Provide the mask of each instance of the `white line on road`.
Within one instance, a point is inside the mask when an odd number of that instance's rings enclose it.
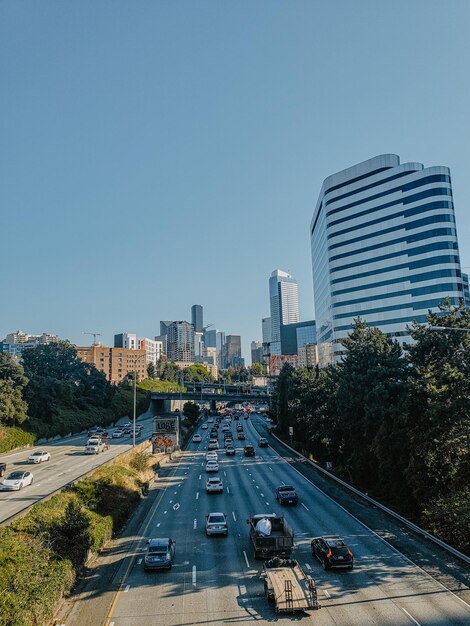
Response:
[[[199,476],[199,480],[201,480],[201,475],[202,477],[201,473]]]
[[[235,513],[236,512],[232,512],[232,514],[234,521],[238,521],[237,520]]]
[[[196,501],[199,497],[199,492],[197,492],[196,495]]]
[[[195,564],[192,568],[192,582],[193,586],[196,586],[196,568]]]
[[[269,506],[269,502],[266,502],[266,505]]]
[[[269,465],[268,468],[270,471],[273,471],[271,467]]]
[[[259,487],[260,486],[256,485],[256,488],[259,489]]]
[[[157,525],[157,528],[160,527],[161,524],[159,522]]]
[[[402,607],[400,607],[405,614],[418,626],[421,626],[419,622],[414,618],[413,617],[407,610]]]
[[[124,593],[127,593],[129,591],[130,587],[129,583],[128,586],[127,584],[124,590]]]
[[[164,513],[165,516],[167,514],[167,510],[165,510]]]
[[[172,504],[173,502],[173,500],[170,500],[169,503]]]
[[[140,565],[142,562],[142,558],[139,559],[137,564]]]
[[[227,493],[230,493],[230,490],[228,486],[227,489]]]
[[[193,524],[193,528],[196,529],[197,527],[197,520],[195,517]]]
[[[244,557],[246,562],[247,568],[250,568],[250,566],[247,555],[245,551],[243,551]]]
[[[307,563],[306,562],[305,566],[309,571],[311,570],[311,566]]]
[[[224,469],[224,476],[226,476],[226,473]]]
[[[281,480],[281,485],[285,486],[285,483],[282,481]]]
[[[308,507],[302,502],[301,501],[301,505],[308,511],[309,511]]]
[[[175,503],[173,506],[173,508],[176,512],[180,507],[180,504],[179,503]]]
[[[327,592],[329,591],[325,589],[324,591],[323,589],[324,594],[327,598],[331,598],[331,596],[329,592]]]

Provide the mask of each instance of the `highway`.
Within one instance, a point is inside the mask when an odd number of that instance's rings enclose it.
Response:
[[[204,440],[199,444],[192,444],[179,458],[159,472],[158,496],[136,531],[124,539],[119,550],[119,565],[111,583],[105,588],[82,594],[64,623],[68,626],[142,626],[150,624],[169,626],[196,624],[212,626],[252,622],[263,625],[279,620],[297,620],[323,626],[379,625],[398,626],[416,625],[421,626],[468,625],[470,621],[470,606],[410,561],[313,485],[272,449],[257,447],[258,434],[250,420],[242,421],[247,437],[237,450],[236,457],[227,457],[221,451],[219,476],[224,480],[224,493],[220,495],[205,494],[205,456],[209,431],[200,430]],[[247,519],[250,514],[282,511],[274,496],[274,489],[282,482],[295,485],[301,499],[299,507],[283,508],[282,512],[295,531],[296,548],[294,554],[303,568],[316,579],[321,608],[299,618],[277,616],[264,597],[260,561],[254,560],[248,537]],[[322,534],[339,534],[345,539],[355,556],[355,569],[351,572],[325,571],[311,555],[309,546],[311,537]],[[169,536],[176,540],[176,557],[172,571],[144,573],[142,562],[147,538]],[[222,511],[228,515],[229,537],[206,537],[204,527],[205,515],[212,511]],[[258,451],[256,457],[243,457],[241,445],[253,443]]]
[[[97,467],[120,453],[129,449],[132,444],[132,437],[126,436],[121,439],[109,439],[110,449],[97,455],[84,455],[84,448],[88,438],[86,433],[55,440],[43,445],[38,445],[33,448],[6,453],[0,455],[0,461],[7,463],[5,479],[12,470],[27,470],[33,472],[34,480],[33,485],[25,487],[19,491],[0,491],[0,525],[6,522],[11,517],[87,472]],[[153,417],[146,413],[138,422],[144,426],[142,436],[137,439],[138,443],[149,437],[153,429]],[[27,464],[27,458],[35,450],[47,450],[51,456],[50,461],[34,464]],[[128,418],[122,418],[118,423],[128,423]],[[109,427],[110,435],[114,429]]]

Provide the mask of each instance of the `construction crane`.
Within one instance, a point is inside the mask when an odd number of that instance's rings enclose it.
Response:
[[[208,329],[214,326],[214,323],[210,323],[204,326],[203,327],[203,332],[205,333],[207,329]]]
[[[91,345],[95,346],[100,345],[100,341],[99,343],[96,339],[96,337],[101,336],[101,333],[87,332],[83,332],[83,334],[88,335],[92,335],[93,337],[93,344]]]

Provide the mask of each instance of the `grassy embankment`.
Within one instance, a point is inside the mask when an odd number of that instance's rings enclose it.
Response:
[[[35,505],[27,515],[5,528],[0,528],[0,626],[42,626],[52,619],[55,607],[62,596],[69,592],[91,553],[98,553],[112,535],[120,530],[133,512],[153,475],[151,457],[143,451],[149,445],[146,441],[135,450],[119,456],[112,464],[100,467],[89,476],[54,496],[48,501]]]

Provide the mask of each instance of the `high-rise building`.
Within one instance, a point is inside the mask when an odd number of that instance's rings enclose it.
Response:
[[[251,344],[251,360],[252,364],[256,363],[260,363],[263,364],[264,360],[264,356],[263,347],[262,343],[258,341],[252,341]]]
[[[240,366],[244,364],[244,362],[241,356],[241,335],[228,335],[227,334],[223,350],[224,359],[223,357],[224,364],[224,368],[231,367]]]
[[[262,318],[262,335],[263,355],[265,360],[269,358],[270,352],[271,334],[271,318]]]
[[[175,321],[169,325],[167,335],[167,356],[168,360],[176,362],[194,362],[194,328],[192,324],[186,321]]]
[[[296,355],[299,353],[299,349],[307,343],[312,344],[316,344],[316,329],[315,320],[310,321],[300,322],[293,324],[281,325],[281,355]]]
[[[281,326],[299,322],[298,289],[297,281],[289,273],[278,269],[273,271],[269,280],[270,309],[271,313],[271,331],[270,354],[281,355]]]
[[[204,336],[202,332],[194,332],[194,353],[195,357],[202,357],[204,354],[204,340],[203,338]]]
[[[470,307],[470,289],[469,278],[468,274],[464,273],[462,273],[462,277],[464,294],[464,300],[465,306]]]
[[[313,343],[306,343],[298,349],[298,358],[297,363],[298,367],[313,368],[317,366],[318,362],[318,356],[317,345]]]
[[[194,327],[195,332],[203,333],[203,306],[194,304],[191,308],[191,321]]]
[[[205,348],[211,347],[215,347],[217,351],[217,364],[219,368],[223,368],[224,366],[222,353],[225,342],[225,332],[217,330],[206,330],[204,336],[204,342]]]
[[[163,346],[162,341],[149,339],[150,338],[139,338],[135,333],[122,333],[114,335],[114,348],[125,348],[131,350],[145,350],[146,356],[146,363],[156,365],[158,361],[162,356],[163,352]]]
[[[397,155],[385,153],[330,176],[323,183],[310,226],[316,325],[320,367],[338,361],[343,353],[341,342],[351,330],[354,318],[360,316],[369,324],[402,341],[410,341],[406,326],[414,320],[424,323],[429,309],[437,312],[439,303],[449,296],[454,305],[464,296],[449,168],[440,166],[424,168],[420,163],[401,163]]]

